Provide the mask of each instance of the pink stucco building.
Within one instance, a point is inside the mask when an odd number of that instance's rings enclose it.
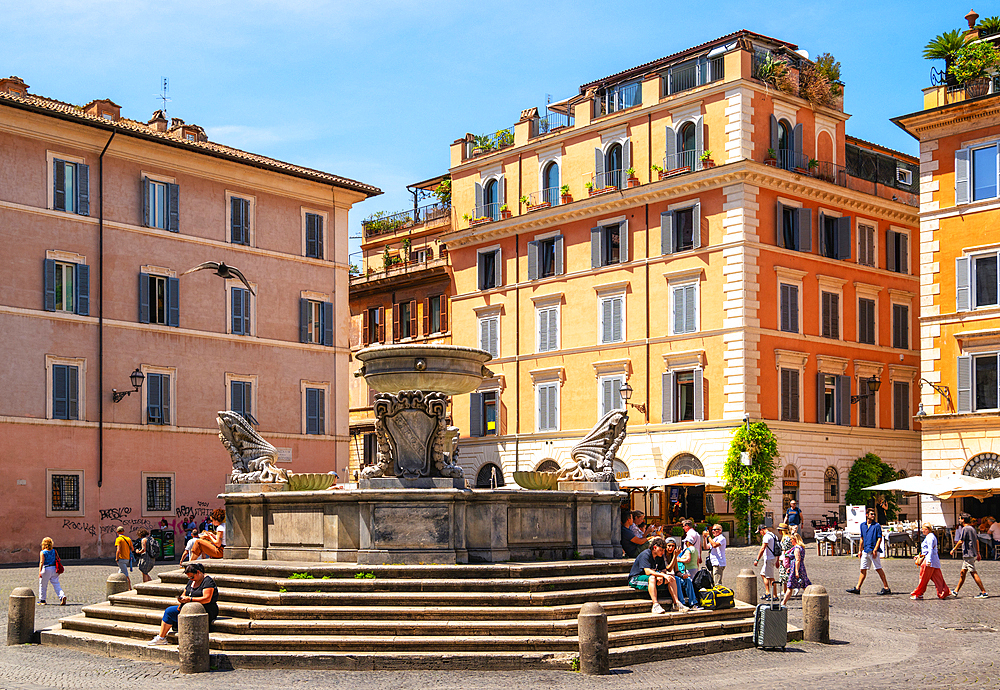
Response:
[[[279,449],[283,467],[296,472],[338,470],[343,477],[348,463],[348,420],[347,387],[349,340],[347,220],[352,205],[381,191],[353,180],[252,154],[209,141],[203,129],[157,112],[145,123],[121,117],[119,106],[105,98],[80,107],[33,95],[19,78],[0,79],[0,463],[0,562],[33,561],[42,537],[51,535],[64,558],[110,556],[118,523],[131,531],[166,520],[173,527],[190,514],[199,518],[221,503],[217,498],[232,465],[218,438],[216,411],[231,408],[259,420],[259,432]],[[181,277],[182,272],[205,261],[219,261],[240,268],[253,290],[204,270]],[[135,391],[129,377],[137,369],[144,377]],[[115,402],[113,390],[134,392]]]

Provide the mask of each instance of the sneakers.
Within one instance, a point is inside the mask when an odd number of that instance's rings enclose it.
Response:
[[[152,639],[146,646],[159,646],[168,644],[167,639],[159,635],[155,635]]]
[[[891,588],[886,587],[882,589],[876,594],[881,595],[888,595],[892,593],[890,589]]]
[[[60,604],[61,606],[65,606],[67,603],[67,598],[68,597],[64,596],[60,598]]]
[[[666,612],[664,608],[658,603],[654,603],[652,606],[651,612],[655,614],[665,614]]]
[[[686,612],[690,611],[690,608],[682,604],[678,604],[676,608],[677,613],[678,612]]]
[[[911,600],[923,600],[923,596],[912,595],[910,596]]]
[[[951,592],[951,596],[954,598],[959,598],[959,594],[958,591],[952,590]]]
[[[974,597],[974,598],[979,599],[985,599],[989,598],[989,594],[985,592],[981,592]]]
[[[855,587],[848,589],[845,592],[853,594],[860,595],[861,592],[859,588]]]
[[[46,605],[46,601],[42,600],[37,601],[38,605]]]

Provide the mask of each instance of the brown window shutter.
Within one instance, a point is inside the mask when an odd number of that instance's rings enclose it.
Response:
[[[392,313],[393,320],[392,335],[393,342],[398,342],[400,337],[399,328],[399,322],[400,318],[399,311],[399,304],[394,302]]]
[[[440,295],[440,329],[442,333],[448,332],[448,299],[447,295]]]
[[[412,338],[417,336],[417,300],[410,300],[410,337]]]
[[[361,331],[362,347],[370,344],[369,320],[371,315],[371,309],[365,309],[362,313],[362,327]]]
[[[424,298],[423,303],[423,330],[422,334],[426,336],[430,334],[430,298]]]
[[[378,312],[377,321],[378,319],[377,332],[375,335],[375,339],[380,343],[385,343],[385,312],[383,306],[377,308]]]

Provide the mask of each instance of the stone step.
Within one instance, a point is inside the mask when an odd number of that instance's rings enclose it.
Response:
[[[746,632],[735,632],[696,639],[682,639],[652,643],[645,641],[633,645],[612,647],[609,651],[610,667],[620,667],[655,661],[695,656],[754,647],[751,621]],[[803,630],[788,624],[788,642],[803,640]]]

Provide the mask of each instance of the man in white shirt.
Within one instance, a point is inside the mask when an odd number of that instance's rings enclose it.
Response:
[[[988,519],[990,524],[988,531],[988,533],[994,543],[1000,542],[1000,525],[991,515]]]
[[[713,577],[714,584],[722,584],[723,575],[726,565],[726,558],[725,553],[727,544],[721,524],[714,524],[711,529],[704,532],[704,547],[709,550],[708,563],[712,571]]]
[[[761,547],[753,563],[754,567],[763,559],[764,563],[761,569],[760,574],[765,586],[765,593],[762,599],[766,601],[777,600],[777,586],[775,578],[776,547],[777,540],[774,534],[770,532],[764,524],[760,524],[757,529],[762,541]]]

